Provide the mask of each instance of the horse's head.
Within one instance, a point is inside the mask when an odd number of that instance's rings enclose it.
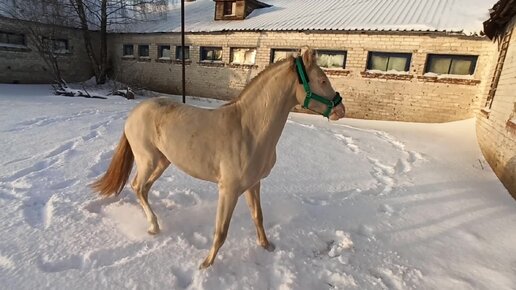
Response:
[[[299,104],[305,108],[323,115],[327,117],[331,120],[337,120],[344,117],[345,113],[345,107],[339,94],[333,88],[328,78],[322,69],[317,64],[315,51],[309,48],[303,48],[301,51],[300,56],[295,59],[295,66],[299,81],[299,84],[296,89],[296,97]]]

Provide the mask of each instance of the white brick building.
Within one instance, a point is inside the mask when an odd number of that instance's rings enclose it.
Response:
[[[488,10],[495,0],[452,1],[394,0],[389,1],[277,0],[263,1],[273,6],[254,10],[245,20],[237,20],[240,12],[249,10],[245,5],[263,5],[257,1],[198,0],[186,6],[188,62],[186,62],[187,94],[224,99],[236,97],[249,80],[273,61],[306,44],[319,50],[321,61],[336,88],[344,95],[350,117],[374,119],[428,122],[440,122],[464,119],[474,116],[489,85],[490,70],[496,46],[480,34],[483,20],[488,19]],[[173,9],[165,20],[126,27],[110,36],[110,53],[118,78],[163,92],[180,93],[181,88],[180,69],[180,34],[179,9]]]
[[[188,58],[186,62],[187,94],[224,99],[236,97],[249,80],[273,61],[304,45],[309,45],[319,51],[321,61],[336,88],[345,98],[349,117],[374,119],[428,122],[441,122],[469,118],[479,111],[483,97],[489,89],[492,63],[496,57],[496,45],[481,35],[482,21],[488,18],[488,10],[496,0],[441,0],[437,1],[417,0],[372,0],[368,1],[346,0],[263,0],[267,4],[254,0],[197,0],[186,5],[187,48]],[[141,23],[135,26],[112,30],[109,36],[109,52],[113,76],[123,81],[145,86],[150,89],[168,93],[180,93],[180,35],[179,8],[173,8],[166,19]],[[26,46],[29,50],[2,51],[2,47],[10,46],[12,31],[0,22],[0,82],[48,82],[44,71],[37,70],[26,74],[27,67],[42,67],[30,49],[30,41],[16,45]],[[63,31],[70,53],[64,56],[71,69],[75,62],[82,72],[90,72],[78,33]],[[64,75],[74,81],[83,76],[68,70]]]
[[[491,38],[496,38],[499,44],[496,59],[493,65],[492,82],[490,79],[490,90],[482,104],[482,108],[477,119],[477,137],[481,148],[487,160],[497,175],[516,199],[516,0],[502,0],[494,7],[489,20],[486,24],[486,31]]]

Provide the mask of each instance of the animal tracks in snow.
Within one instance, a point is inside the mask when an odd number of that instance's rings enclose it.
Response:
[[[126,244],[126,245],[113,248],[106,248],[90,251],[83,254],[74,254],[63,257],[53,257],[51,258],[44,254],[38,257],[37,265],[41,271],[50,273],[61,272],[69,270],[82,270],[95,268],[97,269],[113,267],[117,267],[131,262],[136,259],[149,255],[158,250],[166,246],[172,239],[170,238],[166,238],[159,241],[146,241],[135,243]]]
[[[188,189],[184,190],[174,190],[167,193],[154,190],[152,194],[157,197],[154,202],[161,203],[168,209],[178,208],[191,207],[196,205],[202,201],[198,193],[195,192]]]
[[[382,195],[389,194],[399,186],[399,182],[411,171],[416,163],[424,159],[420,153],[413,151],[407,150],[404,144],[386,132],[370,129],[362,129],[346,125],[339,125],[340,129],[317,128],[317,130],[326,131],[349,150],[359,158],[366,160],[371,166],[369,171],[376,184],[375,188],[362,188],[361,191],[377,195]],[[305,199],[304,202],[310,204],[325,205],[329,203],[325,200],[315,200]],[[289,124],[314,129],[312,125],[307,125],[297,122],[289,120]],[[371,147],[371,143],[385,144],[380,148],[375,148]],[[392,159],[393,156],[397,157],[393,163]],[[357,134],[360,138],[354,138]]]
[[[314,247],[312,256],[305,259],[305,263],[321,281],[327,285],[326,289],[352,289],[356,288],[363,289],[417,289],[417,285],[423,276],[419,270],[406,264],[402,257],[396,252],[382,250],[381,241],[375,240],[374,231],[371,227],[363,225],[352,231],[326,229],[319,232],[310,232],[303,236],[304,240],[303,245]],[[304,259],[300,253],[295,253],[296,259]],[[371,267],[364,267],[364,265],[375,265]],[[327,265],[321,269],[320,265]]]
[[[49,116],[39,117],[28,120],[23,121],[15,124],[13,128],[6,132],[20,132],[28,130],[46,126],[58,123],[70,121],[74,120],[79,119],[86,116],[90,116],[98,113],[100,111],[92,109],[84,110],[70,115],[62,116],[54,117],[56,116]]]
[[[360,151],[359,147],[355,144],[353,138],[348,136],[344,136],[343,134],[337,134],[337,133],[333,135],[339,140],[343,141],[344,144],[354,153],[359,153]]]

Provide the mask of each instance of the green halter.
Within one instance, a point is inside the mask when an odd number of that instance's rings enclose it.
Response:
[[[312,100],[319,102],[327,106],[326,111],[322,115],[328,118],[333,108],[337,106],[342,102],[342,98],[337,91],[336,94],[332,100],[329,100],[312,92],[309,83],[309,79],[307,74],[301,57],[297,57],[295,60],[296,65],[296,69],[298,76],[299,81],[303,86],[306,93],[306,97],[304,101],[303,108],[309,109],[309,105]]]

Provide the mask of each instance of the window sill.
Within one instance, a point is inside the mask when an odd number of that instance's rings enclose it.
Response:
[[[133,56],[128,56],[130,55],[126,56],[122,56],[121,59],[124,60],[135,60],[135,57]]]
[[[469,85],[473,86],[474,85],[478,85],[481,81],[479,80],[467,78],[451,78],[432,76],[418,76],[418,80],[420,80],[424,82],[441,83],[451,84],[464,85]]]
[[[329,76],[347,76],[351,73],[350,70],[342,69],[328,69],[322,68],[326,75]]]
[[[24,52],[29,52],[32,50],[26,46],[22,45],[8,44],[0,44],[0,49],[1,51],[5,51]]]
[[[233,64],[229,64],[227,65],[231,68],[235,68],[250,69],[254,69],[258,68],[258,65],[252,64],[241,64],[231,63]]]
[[[362,77],[365,78],[374,78],[378,79],[395,80],[410,80],[415,76],[408,74],[403,74],[391,73],[385,72],[387,73],[382,73],[363,71],[365,72],[361,72]]]
[[[219,17],[214,20],[241,20],[245,19],[241,16],[233,15],[224,15],[221,17]]]
[[[57,55],[70,55],[72,54],[71,51],[70,51],[66,50],[68,51],[54,51],[53,53]]]
[[[182,60],[178,59],[176,59],[172,61],[174,62],[172,63],[177,64],[182,64]],[[187,59],[185,61],[185,65],[190,65],[192,63],[191,60]]]
[[[172,63],[173,61],[172,59],[168,58],[159,58],[154,60],[157,62],[160,63]]]
[[[215,62],[205,61],[201,61],[197,63],[201,66],[214,67],[225,67],[225,63],[224,63],[220,61]]]
[[[141,62],[150,62],[151,60],[151,58],[149,57],[138,57],[138,58],[137,60]]]

